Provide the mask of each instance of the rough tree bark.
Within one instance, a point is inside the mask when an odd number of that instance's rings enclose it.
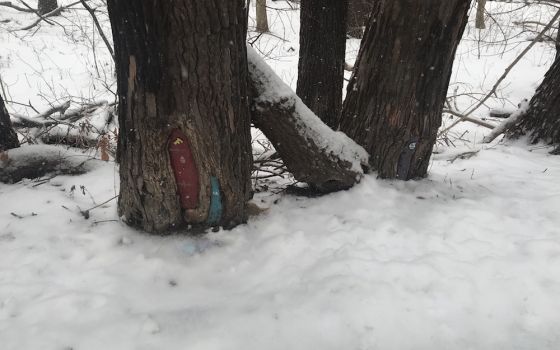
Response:
[[[456,49],[465,27],[470,0],[380,0],[375,2],[349,86],[340,121],[340,129],[369,151],[372,168],[383,178],[398,178],[404,180],[426,176],[430,157],[441,122],[441,115],[450,77]]]
[[[57,0],[38,0],[38,10],[39,14],[43,15],[53,11],[57,9],[58,7]]]
[[[3,151],[14,148],[19,147],[19,143],[17,135],[13,129],[11,124],[10,117],[5,107],[3,99],[0,93],[0,151]]]
[[[256,31],[261,33],[268,32],[269,30],[267,15],[266,0],[256,0]]]
[[[150,232],[164,232],[191,225],[203,228],[216,225],[231,227],[246,220],[246,202],[251,198],[250,173],[252,160],[247,82],[246,27],[244,0],[227,0],[205,1],[191,0],[163,1],[150,0],[144,1],[108,0],[108,7],[112,25],[117,67],[120,131],[118,149],[121,188],[118,205],[119,213],[127,223]],[[178,193],[184,184],[175,179],[176,166],[172,168],[169,146],[190,144],[191,154],[186,159],[194,159],[194,166],[200,185],[196,208],[186,207]],[[171,138],[171,134],[179,130],[186,135],[187,140]],[[214,211],[216,197],[222,210]]]
[[[549,144],[560,145],[560,88],[560,60],[558,57],[546,74],[544,79],[537,89],[535,94],[529,103],[527,111],[521,118],[520,122],[515,126],[508,136],[513,137],[524,135],[528,135],[531,143],[543,142]],[[560,146],[552,153],[559,154]]]
[[[358,182],[363,174],[363,166],[367,167],[368,161],[368,156],[366,151],[341,132],[335,132],[323,123],[280,78],[272,70],[250,47],[248,51],[250,80],[252,103],[251,109],[252,119],[254,123],[272,143],[288,169],[298,181],[305,182],[314,190],[325,193],[349,188]]]
[[[330,127],[334,127],[342,106],[342,91],[343,87],[346,41],[346,21],[348,6],[348,0],[302,0],[300,11],[300,53],[298,69],[297,94],[308,107],[324,122]]]

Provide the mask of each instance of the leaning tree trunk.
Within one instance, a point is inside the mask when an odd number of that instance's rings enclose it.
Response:
[[[266,0],[256,0],[256,31],[261,33],[268,32],[269,30],[267,15],[267,13]]]
[[[404,180],[426,176],[430,157],[441,122],[441,114],[450,78],[455,53],[466,24],[470,0],[377,0],[374,6],[349,86],[340,121],[340,129],[364,147],[370,154],[370,162],[373,169],[378,171],[381,178],[398,178]]]
[[[39,14],[43,15],[53,11],[57,9],[58,7],[57,0],[38,0],[38,10]]]
[[[341,132],[335,132],[322,122],[281,79],[272,70],[252,48],[248,48],[249,68],[252,106],[251,110],[253,122],[271,142],[287,167],[297,180],[308,184],[313,190],[325,193],[349,188],[358,182],[363,174],[363,166],[367,167],[368,156],[365,150]]]
[[[250,176],[252,157],[250,142],[250,121],[247,84],[246,21],[243,0],[225,0],[207,1],[191,0],[163,1],[137,1],[109,0],[108,5],[114,38],[117,68],[120,131],[118,149],[118,158],[120,165],[120,193],[117,210],[128,224],[153,232],[163,232],[191,225],[203,228],[213,226],[231,227],[246,220],[246,203],[251,197]]]
[[[17,135],[13,129],[11,123],[9,115],[5,107],[3,99],[0,94],[0,151],[4,151],[13,148],[19,147],[19,143]]]
[[[330,127],[334,127],[342,106],[342,94],[344,73],[346,34],[346,19],[348,7],[348,0],[302,0],[300,14],[300,53],[298,71],[297,94],[308,107],[324,122]]]
[[[544,142],[548,144],[560,145],[560,88],[560,60],[558,57],[546,74],[544,79],[537,89],[535,94],[531,100],[526,113],[522,115],[521,120],[513,129],[509,136],[529,135],[529,140],[531,143]],[[553,153],[558,153],[559,148]]]

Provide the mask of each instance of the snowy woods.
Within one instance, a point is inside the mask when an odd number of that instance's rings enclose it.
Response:
[[[112,0],[0,0],[0,349],[508,349],[557,349],[560,345],[560,115],[559,2],[553,1],[431,0],[216,0],[134,1]]]

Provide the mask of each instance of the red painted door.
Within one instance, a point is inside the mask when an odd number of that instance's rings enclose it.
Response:
[[[190,144],[185,134],[177,129],[171,133],[168,146],[171,163],[174,173],[182,208],[187,209],[194,209],[198,207],[199,193],[199,174],[191,151]]]

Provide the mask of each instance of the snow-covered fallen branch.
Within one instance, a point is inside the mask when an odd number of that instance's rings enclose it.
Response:
[[[39,145],[29,145],[13,149],[0,153],[0,182],[7,183],[14,183],[26,178],[32,179],[39,178],[48,174],[52,175],[69,174],[82,174],[90,170],[98,160],[92,158],[79,152],[71,150],[61,146]]]
[[[367,166],[369,156],[366,151],[343,133],[334,131],[324,124],[301,100],[290,87],[284,83],[252,48],[248,45],[248,53],[250,80],[252,99],[251,107],[252,119],[255,124],[271,142],[289,170],[298,181],[305,182],[315,189],[322,192],[329,192],[349,188],[359,181],[363,174],[363,168]]]
[[[529,104],[527,100],[521,102],[518,110],[511,114],[509,117],[496,127],[487,135],[483,139],[482,143],[490,143],[500,135],[508,131],[518,123],[528,110]]]
[[[38,140],[44,143],[51,144],[63,144],[75,147],[85,148],[96,147],[101,136],[111,134],[111,138],[116,139],[116,135],[117,123],[114,114],[114,104],[110,104],[105,101],[100,101],[80,106],[75,109],[70,109],[70,102],[54,106],[48,110],[34,117],[30,117],[18,115],[11,115],[12,124],[16,129],[29,128],[29,138]]]

